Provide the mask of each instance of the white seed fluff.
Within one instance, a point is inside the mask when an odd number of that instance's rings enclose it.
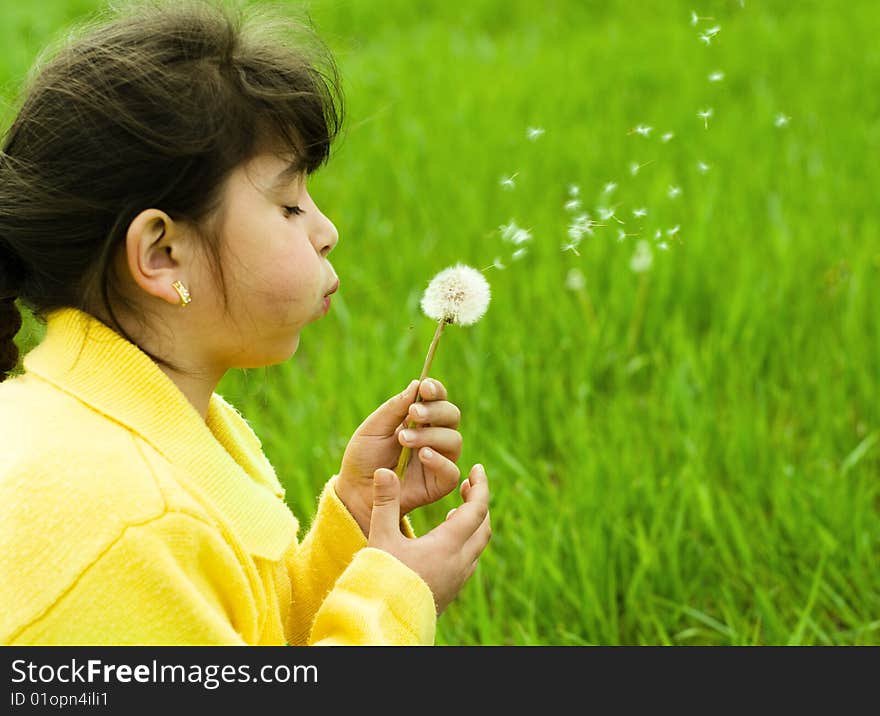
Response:
[[[489,285],[483,274],[475,268],[460,263],[441,271],[431,280],[421,300],[421,308],[427,316],[435,320],[445,319],[449,323],[465,326],[473,324],[481,318],[487,310],[491,295]]]

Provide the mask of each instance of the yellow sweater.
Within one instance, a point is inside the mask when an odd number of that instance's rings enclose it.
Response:
[[[324,485],[310,531],[298,540],[298,523],[284,501],[283,490],[257,436],[236,409],[214,392],[205,421],[172,381],[140,349],[87,313],[67,307],[48,315],[46,338],[24,358],[25,373],[0,384],[0,645],[135,645],[432,644],[437,616],[430,588],[416,573],[386,552],[366,546],[364,535],[333,490],[335,475]],[[401,527],[412,536],[407,520]]]

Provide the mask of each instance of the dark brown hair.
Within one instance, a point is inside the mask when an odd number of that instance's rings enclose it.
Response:
[[[0,146],[0,382],[18,364],[18,349],[12,340],[22,324],[16,298],[42,322],[53,309],[72,306],[91,313],[99,305],[112,320],[112,328],[134,343],[115,318],[112,303],[134,309],[119,290],[112,259],[123,244],[131,221],[144,209],[157,208],[195,228],[225,300],[221,239],[217,232],[225,181],[233,170],[267,144],[299,159],[309,174],[328,160],[330,147],[342,124],[342,97],[338,73],[331,55],[306,22],[270,6],[233,7],[203,0],[155,0],[126,6],[123,12],[108,10],[84,24],[56,50],[48,47],[38,58],[21,93],[24,99]],[[174,365],[147,352],[156,363]]]

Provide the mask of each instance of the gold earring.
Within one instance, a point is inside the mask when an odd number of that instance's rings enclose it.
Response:
[[[185,306],[192,301],[191,296],[189,292],[185,286],[178,280],[172,283],[172,285],[176,290],[180,297],[180,305]]]

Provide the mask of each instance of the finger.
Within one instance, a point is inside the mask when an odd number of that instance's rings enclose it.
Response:
[[[456,405],[447,401],[432,401],[428,402],[413,403],[409,408],[409,419],[421,425],[428,424],[439,427],[449,427],[456,428],[460,425],[461,411]]]
[[[453,508],[449,510],[446,516],[446,519],[449,519],[453,514],[456,510],[456,508]]]
[[[394,472],[386,468],[378,468],[373,475],[373,506],[371,515],[369,539],[370,544],[375,544],[399,536],[400,508],[399,500],[400,490],[399,480]]]
[[[447,529],[453,538],[464,544],[480,527],[488,514],[489,494],[488,483],[481,465],[477,464],[473,466],[470,472],[470,488],[467,489],[464,504],[456,509],[456,513],[436,529]]]
[[[469,538],[461,550],[461,554],[467,559],[477,560],[485,549],[491,539],[492,533],[491,528],[490,513],[487,512],[486,517],[474,534]]]
[[[419,393],[423,400],[433,401],[438,400],[445,400],[447,396],[447,391],[441,382],[432,378],[426,378],[420,383]]]
[[[388,399],[363,421],[358,431],[373,435],[391,435],[407,415],[410,406],[415,400],[418,381],[414,379],[405,390]]]
[[[416,449],[426,446],[451,458],[457,460],[461,453],[463,439],[461,433],[451,428],[432,427],[410,428],[398,432],[398,441],[402,445]]]
[[[433,472],[437,491],[441,497],[449,494],[456,486],[460,477],[460,470],[454,462],[437,452],[427,447],[423,447],[418,452],[419,459],[423,466]]]

